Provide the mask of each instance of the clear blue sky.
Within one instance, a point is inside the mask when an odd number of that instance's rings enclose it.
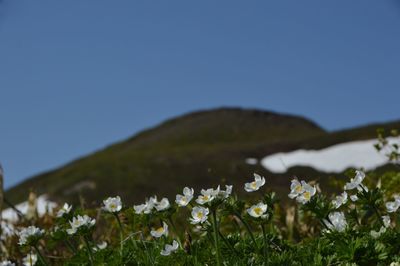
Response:
[[[6,171],[5,185],[9,187],[34,174],[56,167],[76,158],[128,137],[144,128],[152,126],[166,119],[192,110],[222,106],[254,107],[307,116],[327,129],[332,130],[368,123],[400,119],[400,3],[394,0],[276,1],[80,1],[31,1],[0,0],[0,159]]]

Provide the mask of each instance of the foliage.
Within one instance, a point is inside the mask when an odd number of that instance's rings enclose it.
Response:
[[[67,204],[54,215],[47,215],[37,220],[27,221],[15,225],[21,233],[2,239],[3,243],[8,247],[7,254],[1,254],[2,259],[7,259],[20,263],[27,254],[35,254],[36,265],[388,265],[393,262],[400,262],[400,245],[399,216],[397,209],[400,205],[395,199],[396,211],[390,211],[386,206],[387,202],[392,200],[392,195],[387,195],[385,190],[376,186],[370,178],[376,174],[370,173],[366,176],[360,171],[351,171],[352,178],[345,185],[346,191],[341,194],[339,204],[337,197],[325,195],[316,189],[316,185],[302,181],[293,181],[290,190],[294,205],[283,207],[275,193],[268,190],[268,184],[257,175],[255,180],[246,184],[246,188],[252,187],[251,199],[244,201],[231,192],[231,187],[226,186],[225,190],[219,187],[201,191],[200,196],[194,199],[192,189],[185,189],[184,194],[185,198],[180,197],[176,204],[170,204],[167,199],[158,200],[154,197],[149,199],[143,204],[132,207],[125,206],[119,197],[108,198],[99,209],[72,208]],[[199,209],[208,211],[200,214],[195,210]],[[25,229],[29,225],[34,225],[43,230],[32,227]],[[21,246],[21,236],[25,241]],[[347,198],[347,194],[352,196],[351,200]],[[244,186],[235,190],[243,190]]]

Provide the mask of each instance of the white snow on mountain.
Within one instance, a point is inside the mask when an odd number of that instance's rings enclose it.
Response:
[[[284,153],[277,153],[264,157],[261,161],[261,165],[271,172],[278,173],[284,173],[288,168],[296,166],[307,166],[323,172],[334,173],[339,173],[349,168],[354,168],[367,170],[371,170],[388,163],[388,158],[382,153],[377,152],[373,145],[377,143],[377,139],[370,139],[372,140],[355,141],[338,144],[319,150],[306,150],[302,149]],[[389,143],[399,143],[399,138],[388,138]]]

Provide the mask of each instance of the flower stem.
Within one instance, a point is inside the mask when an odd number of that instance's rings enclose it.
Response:
[[[237,251],[235,249],[223,235],[219,230],[219,235],[223,241],[231,251],[237,255],[239,255]]]
[[[174,224],[172,219],[171,216],[168,216],[168,220],[170,223],[173,229],[175,234],[180,247],[182,247],[182,243],[181,243],[179,235],[177,230],[175,224]]]
[[[90,265],[94,266],[92,265],[94,265],[93,260],[93,256],[92,251],[90,247],[88,239],[87,239],[85,235],[83,238],[87,249],[90,262]]]
[[[220,266],[221,264],[220,249],[219,245],[218,232],[219,232],[218,228],[216,212],[215,208],[212,212],[213,222],[214,240],[215,244],[216,252],[217,265]]]
[[[248,224],[241,216],[240,214],[235,212],[235,216],[242,222],[250,236],[256,248],[258,249],[258,246],[254,236],[249,225]]]
[[[122,261],[123,253],[123,244],[124,240],[123,233],[124,235],[123,230],[122,224],[118,215],[119,214],[114,214],[118,223],[119,227],[120,235],[120,256]]]
[[[36,245],[33,246],[40,260],[43,265],[48,265],[46,261],[40,251]]]
[[[76,250],[75,248],[67,238],[65,241],[66,246],[71,250],[74,255],[76,255]]]
[[[263,251],[264,257],[264,261],[267,262],[268,265],[267,248],[267,240],[265,228],[264,224],[259,225],[261,226],[263,235],[264,245]]]

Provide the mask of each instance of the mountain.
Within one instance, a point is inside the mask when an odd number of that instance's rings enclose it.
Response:
[[[236,187],[240,187],[256,172],[266,176],[269,187],[281,193],[286,193],[290,178],[294,173],[321,180],[323,184],[330,175],[316,171],[307,167],[293,167],[284,174],[272,174],[258,164],[252,165],[245,162],[248,157],[261,159],[267,154],[304,148],[321,148],[335,144],[353,140],[373,138],[376,134],[376,128],[381,127],[388,129],[400,128],[400,121],[391,123],[374,125],[335,132],[328,132],[309,120],[301,117],[251,109],[229,108],[221,108],[191,113],[167,121],[153,128],[144,131],[124,141],[112,145],[95,153],[71,162],[60,168],[33,177],[10,189],[5,193],[8,200],[15,203],[25,200],[31,188],[39,194],[48,194],[51,198],[61,201],[77,202],[81,195],[89,203],[95,203],[108,196],[119,195],[129,204],[141,202],[147,197],[154,195],[169,197],[172,201],[175,194],[181,191],[184,186],[193,186],[196,190],[222,184],[232,184]]]

